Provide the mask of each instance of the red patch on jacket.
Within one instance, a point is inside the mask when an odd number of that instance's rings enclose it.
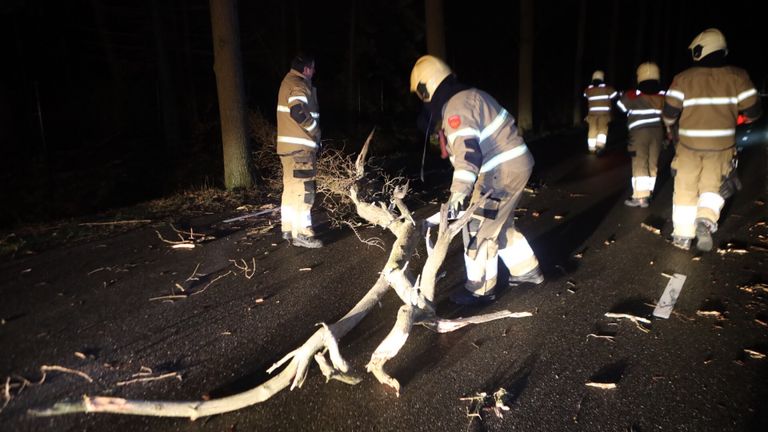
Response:
[[[461,125],[461,121],[460,116],[456,115],[455,115],[448,118],[448,124],[451,128],[456,129]]]

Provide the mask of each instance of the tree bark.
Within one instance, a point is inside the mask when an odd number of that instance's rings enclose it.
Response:
[[[583,57],[585,38],[587,14],[586,0],[580,0],[579,7],[577,36],[576,50],[574,58],[574,70],[573,113],[572,122],[573,126],[577,126],[581,125],[583,117],[581,114],[582,98],[582,90],[583,86],[582,79]]]
[[[210,0],[210,5],[214,52],[214,71],[216,76],[222,135],[225,186],[229,190],[237,188],[252,188],[253,182],[247,136],[247,125],[244,102],[244,84],[240,49],[239,26],[236,0]]]
[[[426,31],[427,53],[441,59],[446,60],[446,47],[444,29],[444,17],[443,0],[425,0],[425,17]]]
[[[534,28],[534,0],[520,0],[520,38],[519,53],[518,96],[517,119],[518,127],[522,133],[531,130],[533,126],[532,99],[533,77],[533,50]]]

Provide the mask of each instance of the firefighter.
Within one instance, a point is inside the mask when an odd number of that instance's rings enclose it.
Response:
[[[454,214],[470,196],[470,203],[477,202],[484,193],[491,191],[489,198],[475,211],[463,232],[466,283],[450,294],[450,301],[466,305],[484,304],[495,300],[499,257],[509,270],[511,284],[531,283],[541,284],[544,278],[534,253],[525,238],[514,226],[514,211],[532,171],[534,160],[516,127],[514,117],[486,92],[460,83],[442,60],[426,54],[417,61],[411,73],[410,88],[424,103],[432,118],[441,123],[440,135],[444,137],[444,145],[454,169],[448,205]]]
[[[319,121],[319,110],[315,88],[312,84],[312,78],[315,73],[315,62],[312,56],[300,53],[292,61],[290,70],[284,78],[279,89],[277,105],[277,152],[282,164],[283,178],[283,189],[281,207],[281,223],[282,237],[296,246],[311,248],[322,248],[322,242],[316,238],[312,225],[311,210],[315,196],[315,184],[317,153],[320,148],[321,131]]]
[[[589,112],[585,120],[589,124],[588,138],[587,140],[590,153],[596,153],[604,149],[607,141],[608,131],[608,126],[611,120],[611,103],[618,95],[612,86],[608,85],[604,82],[604,72],[601,70],[597,70],[593,73],[591,82],[584,92],[583,96],[587,99]]]
[[[629,139],[628,150],[632,159],[632,197],[623,203],[631,207],[647,207],[655,186],[658,160],[665,133],[661,118],[661,111],[664,105],[664,92],[661,88],[659,68],[654,62],[647,62],[640,65],[636,70],[637,82],[637,89],[632,89],[624,93],[617,102],[617,106],[628,115],[627,125],[629,132]]]
[[[727,46],[725,38],[719,30],[712,27],[699,34],[689,46],[694,63],[692,67],[676,75],[666,95],[662,116],[669,133],[672,126],[679,121],[678,141],[672,167],[675,172],[673,203],[673,245],[686,250],[690,249],[693,237],[697,238],[696,247],[702,251],[710,251],[713,245],[712,233],[716,232],[724,199],[720,192],[721,184],[732,168],[732,161],[735,155],[735,126],[740,111],[748,123],[760,117],[762,111],[758,94],[746,71],[740,68],[726,65]]]

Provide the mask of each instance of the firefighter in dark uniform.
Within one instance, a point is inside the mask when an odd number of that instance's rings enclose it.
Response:
[[[510,271],[510,283],[542,283],[544,278],[534,253],[523,235],[515,229],[514,210],[530,177],[534,161],[515,125],[514,117],[486,92],[466,86],[456,80],[449,67],[440,59],[427,55],[417,61],[411,73],[411,90],[422,100],[434,119],[441,119],[442,131],[446,139],[446,149],[454,168],[449,206],[455,212],[469,196],[471,203],[476,202],[485,192],[492,191],[490,196],[473,215],[464,230],[464,257],[466,269],[466,284],[449,295],[452,302],[459,304],[480,304],[494,301],[499,257]]]
[[[712,233],[716,232],[724,199],[720,193],[721,185],[732,169],[732,161],[735,155],[735,128],[739,112],[743,114],[747,122],[752,122],[760,116],[762,111],[758,94],[746,71],[740,68],[726,65],[727,44],[723,35],[718,29],[710,28],[699,34],[690,45],[694,66],[676,75],[667,93],[662,118],[668,130],[679,121],[678,141],[672,167],[676,172],[674,184],[673,207],[673,245],[683,249],[690,249],[693,237],[697,238],[697,249],[708,252],[713,246]]]
[[[283,189],[281,205],[281,223],[282,237],[296,246],[311,248],[320,248],[323,242],[316,238],[312,227],[311,210],[315,196],[315,184],[317,153],[320,147],[319,109],[315,89],[312,85],[312,78],[315,72],[315,62],[311,56],[300,54],[293,59],[290,70],[284,78],[279,89],[277,105],[277,152],[281,159],[283,175]]]
[[[592,80],[588,87],[584,91],[583,96],[587,99],[588,107],[588,113],[585,119],[589,126],[588,135],[588,147],[590,152],[595,153],[604,149],[607,141],[609,124],[611,120],[611,106],[612,102],[618,95],[614,88],[604,82],[604,72],[601,70],[595,70],[592,76]]]
[[[616,104],[628,116],[627,125],[629,132],[629,139],[628,150],[632,158],[632,197],[624,202],[629,207],[647,207],[655,186],[659,156],[665,134],[660,114],[664,104],[664,92],[661,88],[659,68],[654,62],[647,62],[640,65],[637,69],[637,89],[631,89],[624,93]]]

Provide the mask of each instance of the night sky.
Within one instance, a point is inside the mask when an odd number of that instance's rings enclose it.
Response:
[[[0,177],[3,206],[0,225],[90,211],[150,198],[203,183],[221,185],[221,149],[208,2],[199,0],[116,0],[46,1],[3,0],[0,10],[4,63],[0,94],[0,139],[3,151]],[[408,91],[409,68],[426,50],[423,0],[297,2],[240,0],[239,9],[242,52],[248,110],[259,111],[272,123],[277,89],[293,54],[301,49],[316,54],[318,72],[316,79],[323,116],[324,138],[357,142],[374,124],[406,151],[420,145],[421,138],[415,129],[419,103]],[[691,64],[686,46],[702,30],[715,26],[724,32],[729,44],[729,63],[746,68],[758,89],[765,92],[768,79],[768,51],[762,2],[644,1],[588,0],[584,53],[581,71],[574,70],[580,1],[535,1],[534,85],[534,132],[543,133],[571,127],[575,89],[585,86],[593,69],[606,70],[606,81],[619,89],[632,88],[637,63],[653,59],[661,68],[663,85]],[[518,2],[445,2],[446,59],[462,81],[490,92],[514,113],[517,88]]]

